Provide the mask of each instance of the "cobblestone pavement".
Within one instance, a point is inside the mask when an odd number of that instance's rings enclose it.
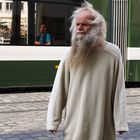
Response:
[[[48,101],[50,96],[50,92],[42,92],[38,93],[28,93],[4,94],[0,94],[0,140],[63,140],[62,124],[58,132],[55,136],[46,131],[45,126],[46,128],[46,118]],[[130,89],[132,88],[128,89],[127,90],[127,103],[128,115],[129,129],[129,133],[127,133],[121,136],[117,137],[117,140],[140,140],[140,88]]]

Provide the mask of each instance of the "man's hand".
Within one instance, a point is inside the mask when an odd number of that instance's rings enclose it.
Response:
[[[117,131],[117,133],[116,131],[117,135],[121,135],[127,132],[128,131]]]
[[[56,130],[49,130],[52,134],[56,134]]]

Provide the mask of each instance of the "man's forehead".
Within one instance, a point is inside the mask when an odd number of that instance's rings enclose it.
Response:
[[[76,19],[79,20],[94,20],[95,17],[92,15],[91,14],[91,13],[87,11],[84,11],[82,12],[78,15]]]

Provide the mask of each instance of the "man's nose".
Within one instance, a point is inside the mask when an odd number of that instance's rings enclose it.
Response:
[[[82,24],[79,24],[77,28],[78,30],[82,30],[83,28]]]

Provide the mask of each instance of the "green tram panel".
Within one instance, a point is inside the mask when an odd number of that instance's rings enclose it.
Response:
[[[129,0],[129,14],[128,31],[128,49],[130,49],[130,50],[134,48],[140,49],[140,19],[139,15],[140,11],[140,0]],[[129,59],[131,60],[127,60],[127,74],[126,81],[131,82],[139,82],[140,80],[140,60],[138,59],[139,60]]]

